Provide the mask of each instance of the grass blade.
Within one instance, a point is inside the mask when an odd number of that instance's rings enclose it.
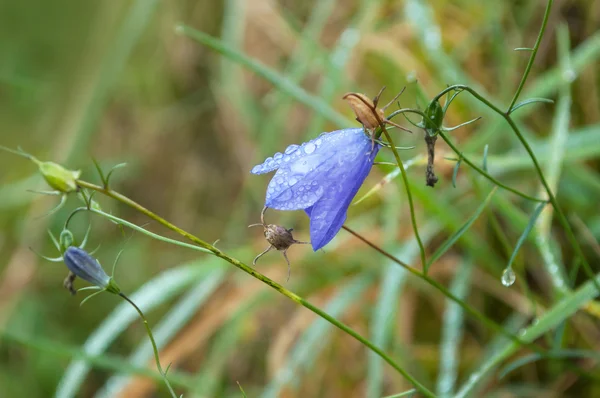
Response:
[[[490,192],[482,203],[463,225],[442,244],[434,253],[430,258],[425,268],[425,273],[432,264],[436,261],[447,251],[452,247],[455,243],[471,226],[483,212],[489,203],[497,189],[495,186]]]
[[[538,317],[537,322],[526,328],[521,330],[519,334],[522,339],[526,342],[531,342],[558,325],[582,308],[599,294],[593,280],[588,280],[578,289],[566,295],[546,312],[542,316]],[[457,398],[463,398],[468,396],[488,374],[504,360],[521,348],[518,344],[512,342],[508,342],[494,354],[488,357],[486,361],[480,365],[479,369],[472,373],[468,381],[455,396]],[[597,274],[595,278],[596,283],[600,281],[600,274]]]
[[[154,336],[159,349],[170,341],[186,324],[192,315],[194,315],[216,289],[224,279],[226,272],[224,268],[212,268],[212,272],[193,288],[177,303],[171,308],[168,313],[153,329]],[[119,396],[122,390],[131,380],[131,376],[114,376],[107,381],[102,390],[96,394],[96,398],[106,397],[107,398]],[[144,340],[129,358],[129,363],[141,367],[153,358],[153,351],[149,341]]]
[[[129,297],[147,314],[154,308],[168,300],[183,289],[204,275],[211,268],[205,267],[199,267],[200,262],[195,262],[188,265],[181,266],[164,272],[144,285]],[[104,352],[108,347],[130,324],[139,321],[139,317],[136,311],[126,302],[122,302],[117,307],[89,337],[83,347],[83,351],[88,355],[98,355]],[[75,397],[91,367],[86,361],[78,360],[70,364],[58,385],[55,397],[60,398]]]
[[[249,57],[225,44],[221,40],[182,24],[176,26],[176,32],[191,38],[229,58],[250,70],[271,83],[279,89],[292,97],[309,108],[322,115],[332,122],[340,126],[346,126],[354,123],[335,110],[326,102],[320,98],[311,94],[281,74],[258,61]]]
[[[261,395],[264,398],[279,397],[283,387],[289,384],[296,384],[300,381],[297,376],[301,371],[310,367],[322,349],[333,329],[324,319],[316,319],[309,328],[305,330],[294,347],[289,355],[287,363],[273,378]],[[353,303],[360,298],[362,293],[372,281],[371,278],[362,276],[354,279],[344,287],[332,298],[324,309],[328,313],[337,318]]]
[[[441,397],[450,397],[454,392],[455,384],[458,377],[459,361],[459,348],[462,340],[463,328],[463,320],[464,310],[456,303],[446,299],[446,310],[444,314],[442,325],[442,336],[440,346],[440,366],[437,384],[437,394]],[[469,259],[462,262],[452,281],[450,291],[463,301],[469,293],[473,267],[473,262]]]

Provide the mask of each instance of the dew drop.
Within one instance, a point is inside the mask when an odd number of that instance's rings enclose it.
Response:
[[[317,139],[315,142],[316,145],[318,146],[322,144],[322,139]]]
[[[296,178],[293,177],[288,180],[288,185],[291,186],[295,185],[298,181]]]
[[[503,285],[507,287],[512,286],[516,279],[516,275],[511,267],[507,267],[503,272],[502,274],[501,281]]]
[[[261,165],[257,165],[252,168],[251,173],[256,174],[261,172],[262,168],[262,166]]]
[[[315,144],[314,144],[310,142],[304,146],[304,151],[306,154],[310,154],[314,152],[316,148]]]
[[[291,159],[292,158],[288,155],[284,155],[283,159],[285,162],[289,162]]]
[[[287,147],[284,152],[288,155],[292,153],[297,150],[298,146],[299,145],[291,145]]]
[[[278,160],[282,158],[283,154],[278,152],[273,156],[275,160]]]

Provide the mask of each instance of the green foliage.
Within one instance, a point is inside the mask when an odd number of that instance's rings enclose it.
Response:
[[[103,244],[98,258],[113,259],[125,240],[129,241],[115,280],[147,317],[161,363],[175,393],[190,396],[434,396],[489,396],[529,386],[531,395],[595,396],[599,393],[595,369],[597,325],[586,318],[599,318],[597,260],[600,219],[597,203],[600,192],[600,83],[595,66],[600,58],[600,34],[594,6],[583,0],[554,7],[552,16],[538,3],[405,0],[397,3],[357,0],[344,5],[333,1],[248,4],[240,0],[187,2],[135,1],[86,7],[64,0],[52,7],[40,4],[41,18],[24,2],[0,7],[3,60],[0,64],[2,148],[37,162],[41,172],[34,176],[29,163],[0,151],[0,300],[2,317],[0,383],[6,396],[57,397],[167,394],[137,312],[108,294],[99,295],[82,308],[60,287],[66,268],[31,256],[26,247],[48,253],[52,245],[43,230],[73,232],[53,243],[64,249],[94,221],[90,239]],[[422,121],[408,124],[414,134],[391,129],[384,136],[392,148],[380,150],[381,169],[373,171],[349,212],[347,223],[367,245],[343,230],[323,252],[294,251],[292,277],[285,285],[285,263],[276,255],[253,268],[247,265],[264,245],[263,236],[245,226],[258,221],[266,180],[247,174],[256,159],[323,131],[358,126],[340,99],[348,91],[374,94],[385,84],[392,93],[407,85],[399,112]],[[434,188],[425,187],[426,148],[422,126],[437,140],[435,163],[439,181]],[[303,212],[272,212],[267,216],[293,229],[302,241],[309,233]],[[38,197],[26,189],[48,189],[48,184],[62,196],[54,215],[38,218],[56,198]],[[507,264],[517,279],[511,287],[502,286],[501,275]],[[22,146],[49,163],[10,149]],[[412,149],[402,160],[393,144]]]

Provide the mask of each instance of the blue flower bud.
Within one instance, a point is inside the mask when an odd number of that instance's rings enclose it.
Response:
[[[84,250],[70,245],[64,253],[63,257],[65,264],[70,271],[80,278],[87,281],[96,286],[116,294],[120,293],[120,289],[113,279],[106,274],[99,263]]]

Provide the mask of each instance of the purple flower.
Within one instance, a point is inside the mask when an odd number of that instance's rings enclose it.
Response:
[[[314,252],[330,242],[341,228],[346,219],[348,207],[370,171],[375,157],[380,147],[377,143],[373,148],[371,138],[365,134],[362,128],[353,128],[324,133],[317,138],[300,145],[291,145],[282,153],[277,153],[252,169],[252,174],[262,174],[277,170],[267,189],[265,206],[279,210],[304,210],[310,218],[310,228],[311,242]]]
[[[110,284],[110,277],[105,272],[98,262],[84,250],[73,246],[69,246],[62,256],[65,264],[70,271],[78,277],[100,288],[107,288]]]

